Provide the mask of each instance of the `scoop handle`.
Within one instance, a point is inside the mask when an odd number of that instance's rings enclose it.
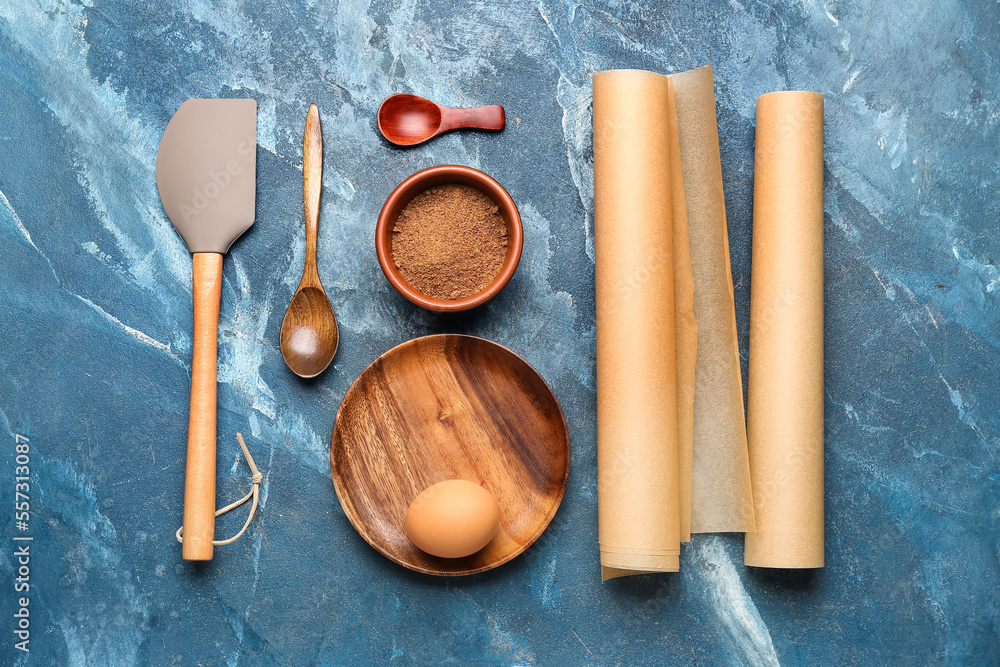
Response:
[[[501,105],[487,105],[473,108],[461,108],[441,107],[441,122],[438,132],[467,128],[467,129],[502,130],[505,126],[505,111]]]
[[[194,318],[193,353],[191,373],[191,391],[184,498],[182,555],[184,560],[203,561],[212,559],[215,516],[216,473],[217,379],[217,350],[218,324],[221,296],[223,255],[216,253],[194,253],[193,258],[193,296]]]

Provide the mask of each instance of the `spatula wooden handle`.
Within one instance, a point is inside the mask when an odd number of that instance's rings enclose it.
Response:
[[[216,463],[217,343],[222,280],[223,255],[215,253],[194,253],[193,258],[193,290],[194,324],[190,409],[184,498],[182,555],[185,560],[203,561],[212,559],[215,516]]]

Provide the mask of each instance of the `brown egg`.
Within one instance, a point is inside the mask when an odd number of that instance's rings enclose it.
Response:
[[[458,558],[470,555],[485,547],[493,538],[499,526],[499,506],[491,493],[477,483],[459,479],[452,479],[434,484],[419,494],[409,506],[405,521],[405,532],[412,543],[420,549],[432,555],[448,558]]]

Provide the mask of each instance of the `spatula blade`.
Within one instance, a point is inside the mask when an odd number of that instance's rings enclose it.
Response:
[[[251,99],[189,99],[182,104],[167,125],[159,146],[156,170],[157,184],[164,210],[192,253],[209,252],[225,254],[233,242],[254,223],[255,213],[256,171],[256,101]]]

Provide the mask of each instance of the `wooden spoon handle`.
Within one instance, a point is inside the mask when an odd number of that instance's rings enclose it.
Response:
[[[447,107],[441,107],[442,116],[440,128],[440,132],[456,129],[467,128],[471,129],[502,130],[505,125],[505,113],[503,107],[499,105],[488,105],[473,108],[459,109]]]
[[[307,278],[311,280],[311,284],[320,285],[316,263],[319,211],[322,186],[323,158],[323,139],[320,119],[317,104],[311,104],[307,116],[303,145],[303,176],[306,237],[306,259],[302,283],[307,285]]]
[[[183,520],[182,559],[201,561],[212,560],[215,517],[216,465],[217,341],[222,279],[223,255],[216,253],[194,253],[193,258],[193,288],[194,326],[190,408]]]

